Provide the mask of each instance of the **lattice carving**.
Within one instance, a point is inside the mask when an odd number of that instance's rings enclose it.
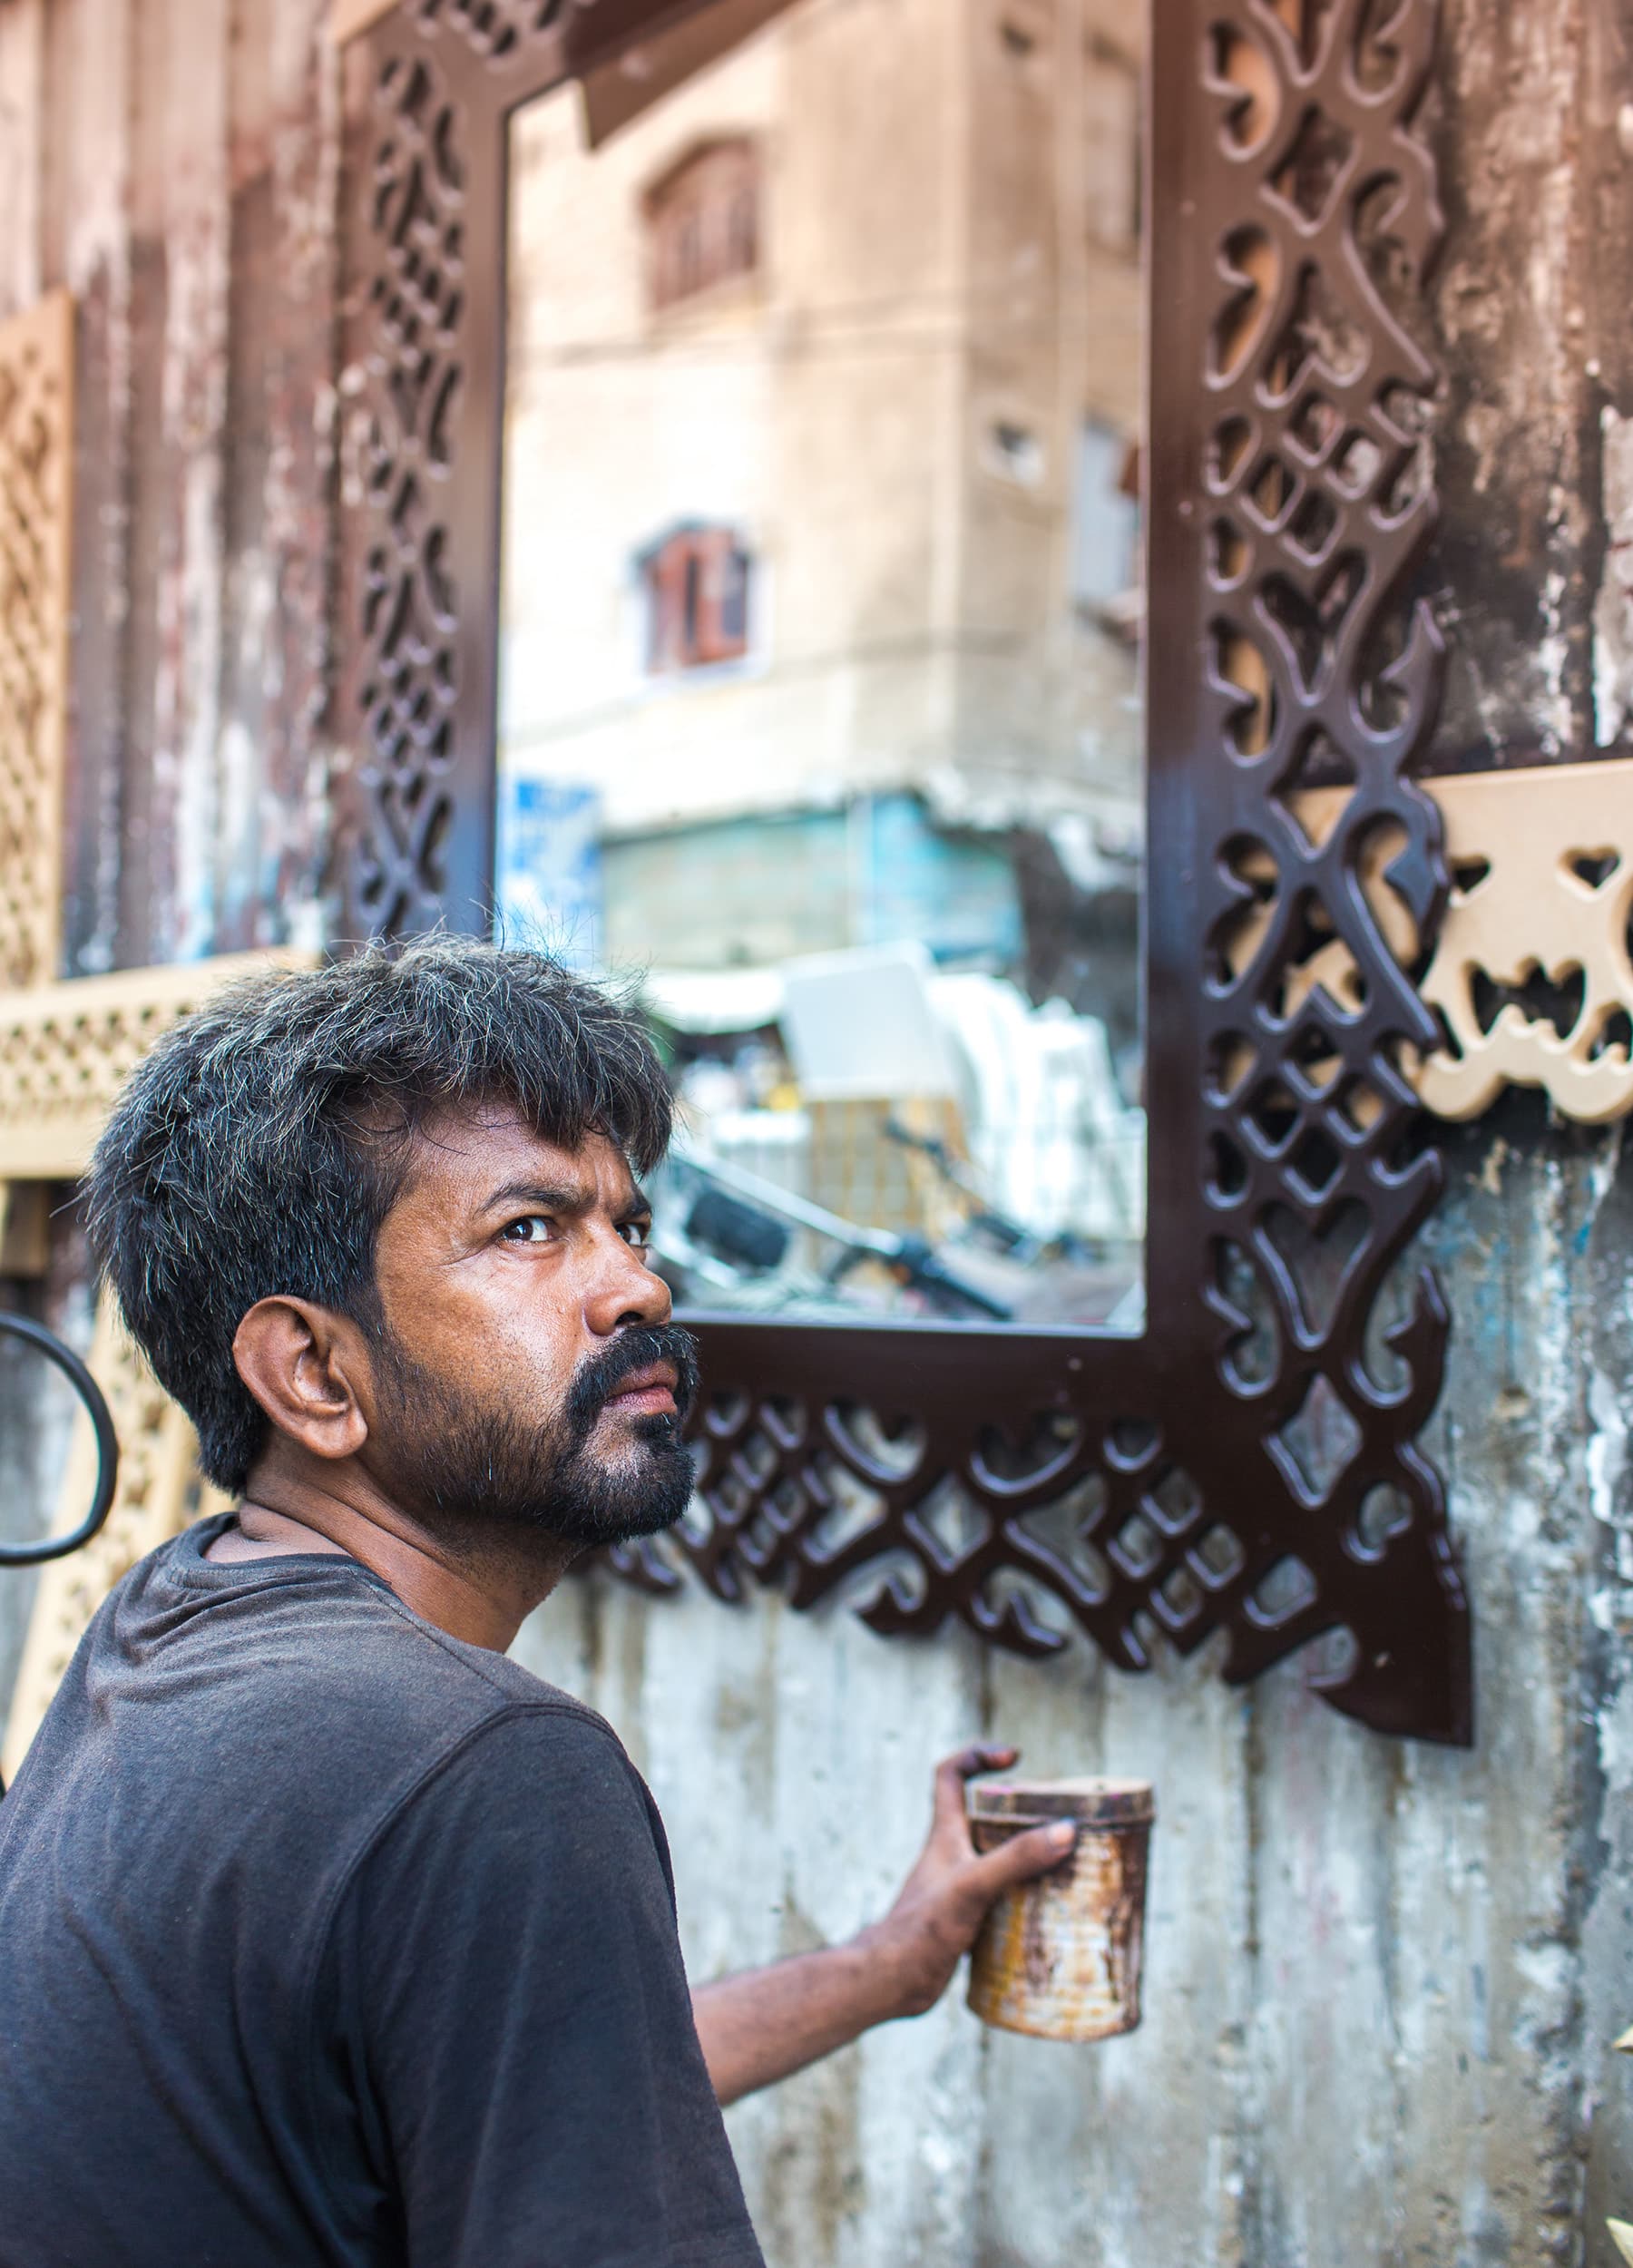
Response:
[[[159,1385],[119,1319],[112,1296],[104,1293],[97,1315],[89,1364],[108,1402],[120,1444],[119,1488],[107,1521],[88,1545],[43,1568],[9,1716],[0,1776],[9,1784],[93,1613],[110,1589],[137,1560],[187,1524],[226,1502],[198,1473],[196,1437],[184,1413]],[[58,1528],[72,1528],[83,1518],[92,1492],[97,1459],[89,1420],[79,1416],[61,1490]]]
[[[455,709],[463,683],[449,549],[447,487],[464,379],[460,331],[465,317],[465,167],[464,117],[430,52],[389,54],[377,69],[370,122],[371,217],[380,260],[364,292],[363,342],[348,368],[344,483],[362,523],[360,572],[347,599],[357,646],[346,699],[364,743],[345,855],[348,923],[357,933],[393,935],[435,925],[447,880],[441,853],[454,818],[452,775]]]
[[[1468,1623],[1434,1473],[1415,1445],[1441,1382],[1446,1318],[1432,1279],[1395,1280],[1441,1184],[1403,1063],[1440,1036],[1391,942],[1403,924],[1407,958],[1432,943],[1447,893],[1436,807],[1410,779],[1433,724],[1442,653],[1432,615],[1411,593],[1435,519],[1424,435],[1439,377],[1421,333],[1423,279],[1441,232],[1432,161],[1416,123],[1430,67],[1433,0],[1167,0],[1155,15],[1151,512],[1150,1327],[1146,1339],[707,1322],[703,1489],[680,1550],[720,1598],[777,1582],[803,1608],[845,1586],[875,1629],[926,1632],[955,1615],[993,1643],[1036,1654],[1083,1629],[1129,1668],[1221,1631],[1233,1680],[1329,1637],[1313,1677],[1333,1705],[1380,1727],[1457,1740],[1469,1735]],[[389,933],[479,919],[487,874],[500,431],[494,366],[500,332],[498,159],[507,109],[562,73],[563,24],[594,24],[599,61],[676,13],[655,0],[602,0],[586,13],[425,2],[377,25],[367,44],[376,106],[350,227],[357,332],[344,550],[362,645],[349,670],[346,730],[366,728],[350,874],[358,925]],[[675,1582],[672,1545],[624,1554],[630,1578],[658,1589]],[[1310,831],[1299,807],[1320,787],[1349,789],[1330,827]],[[452,719],[464,753],[448,787]]]
[[[1436,807],[1407,776],[1424,750],[1437,709],[1442,648],[1428,605],[1409,593],[1435,519],[1424,442],[1438,373],[1407,318],[1441,234],[1431,160],[1412,130],[1430,70],[1434,9],[1408,0],[1386,15],[1367,0],[1213,10],[1205,80],[1216,109],[1191,172],[1198,210],[1216,216],[1217,294],[1206,343],[1208,428],[1201,486],[1210,766],[1198,882],[1205,936],[1199,1070],[1214,1363],[1236,1410],[1215,1423],[1252,1422],[1263,1549],[1297,1555],[1312,1577],[1303,1599],[1266,1625],[1251,1612],[1232,1629],[1231,1671],[1247,1676],[1294,1639],[1342,1622],[1357,1643],[1330,1696],[1376,1719],[1404,1647],[1436,1649],[1419,1667],[1418,1704],[1452,1733],[1467,1727],[1466,1608],[1450,1559],[1439,1481],[1415,1445],[1442,1380],[1446,1313],[1426,1272],[1392,1315],[1391,1277],[1440,1191],[1439,1160],[1415,1140],[1416,1100],[1400,1069],[1403,1049],[1433,1045],[1436,1031],[1386,934],[1391,908],[1418,939],[1439,919],[1445,890]],[[1325,781],[1350,786],[1329,826],[1310,828],[1299,810],[1304,791]],[[1245,967],[1231,944],[1245,928],[1258,937]]]
[[[0,987],[27,987],[55,975],[59,926],[62,783],[66,713],[73,459],[73,302],[60,292],[29,312],[0,326]]]
[[[1122,1421],[1102,1433],[1064,1413],[1041,1422],[1021,1445],[993,1426],[978,1425],[952,1469],[921,1427],[885,1428],[865,1410],[840,1404],[816,1410],[779,1398],[759,1403],[748,1395],[716,1399],[705,1415],[700,1498],[709,1520],[680,1533],[680,1544],[695,1571],[723,1598],[739,1596],[742,1574],[785,1589],[793,1607],[803,1609],[873,1571],[861,1618],[882,1635],[930,1634],[953,1613],[984,1639],[1026,1656],[1059,1651],[1074,1623],[1125,1669],[1149,1668],[1155,1632],[1188,1654],[1217,1627],[1209,1601],[1246,1561],[1241,1541],[1210,1514],[1193,1478],[1167,1454],[1156,1426]],[[658,1554],[623,1554],[624,1571],[658,1588],[666,1580]]]

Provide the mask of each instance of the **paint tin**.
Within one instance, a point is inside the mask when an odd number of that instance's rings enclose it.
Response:
[[[1152,1785],[1141,1781],[1080,1778],[1056,1781],[986,1781],[970,1784],[966,1799],[975,1850],[988,1852],[1019,1833],[1064,1818],[1074,1820],[1080,1831],[1073,1853],[1047,1873],[1003,1893],[992,1908],[972,1950],[967,2004],[986,2023],[1034,2036],[1073,2040],[1099,2039],[1132,2030],[1139,2023],[1149,1842],[1155,1812]]]

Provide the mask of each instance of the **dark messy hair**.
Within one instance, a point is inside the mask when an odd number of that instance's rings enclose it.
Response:
[[[410,1169],[416,1133],[434,1113],[495,1102],[513,1108],[542,1138],[571,1150],[594,1132],[614,1140],[639,1172],[655,1166],[670,1140],[672,1100],[658,1054],[635,1008],[541,954],[438,936],[391,958],[377,949],[314,972],[262,973],[224,991],[154,1047],[125,1087],[97,1147],[88,1179],[88,1227],[93,1252],[159,1379],[195,1422],[203,1471],[227,1490],[241,1491],[268,1422],[238,1376],[230,1350],[240,1320],[259,1299],[283,1293],[347,1314],[376,1336],[384,1325],[375,1286],[376,1237]]]

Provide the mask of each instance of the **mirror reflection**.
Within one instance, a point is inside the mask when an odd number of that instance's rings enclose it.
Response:
[[[512,122],[500,742],[499,921],[597,973],[637,976],[674,1072],[682,1131],[655,1194],[659,1262],[691,1308],[1139,1327],[1145,1189],[1137,919],[1142,861],[1140,14],[1109,0],[723,0],[606,69],[524,108]]]

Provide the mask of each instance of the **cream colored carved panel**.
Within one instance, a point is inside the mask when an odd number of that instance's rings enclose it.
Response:
[[[1453,1043],[1426,1061],[1413,1079],[1426,1107],[1447,1119],[1470,1119],[1486,1109],[1508,1083],[1544,1088],[1562,1115],[1587,1123],[1603,1123],[1633,1109],[1633,963],[1628,955],[1628,924],[1633,913],[1633,763],[1618,760],[1462,776],[1431,783],[1444,816],[1455,890],[1422,995],[1443,1015]]]
[[[312,955],[286,952],[225,956],[192,963],[137,970],[40,988],[36,992],[0,995],[0,1181],[76,1178],[85,1170],[97,1137],[123,1079],[160,1037],[228,982],[273,967],[310,967]]]
[[[1561,1115],[1586,1123],[1604,1123],[1633,1110],[1633,761],[1609,761],[1444,777],[1423,783],[1442,810],[1453,889],[1421,994],[1442,1013],[1450,1042],[1425,1061],[1410,1054],[1401,1067],[1428,1110],[1461,1120],[1480,1115],[1509,1084],[1544,1088]],[[1257,846],[1238,862],[1237,876],[1251,894],[1223,948],[1234,973],[1247,970],[1269,934],[1276,912],[1276,869],[1269,851]],[[1341,941],[1315,937],[1287,985],[1284,1007],[1290,1015],[1319,986],[1345,1014],[1359,1009],[1358,970]],[[1405,962],[1415,958],[1417,940],[1410,917],[1385,878],[1396,845],[1384,836],[1362,858],[1361,882],[1390,948]],[[1296,818],[1313,841],[1325,840],[1344,807],[1345,790],[1315,790],[1288,799]],[[1318,1085],[1324,1066],[1307,1067]]]
[[[10,1782],[90,1619],[110,1589],[138,1559],[190,1521],[226,1501],[198,1473],[194,1431],[184,1413],[159,1384],[120,1320],[112,1295],[103,1293],[88,1363],[108,1402],[120,1444],[118,1491],[106,1523],[90,1543],[64,1559],[46,1563],[42,1571],[9,1717],[0,1775]],[[78,1419],[60,1494],[57,1530],[77,1526],[91,1499],[95,1471],[95,1447],[89,1419]]]
[[[0,326],[0,989],[40,984],[55,975],[59,941],[62,785],[66,706],[73,456],[73,301],[64,292]]]

